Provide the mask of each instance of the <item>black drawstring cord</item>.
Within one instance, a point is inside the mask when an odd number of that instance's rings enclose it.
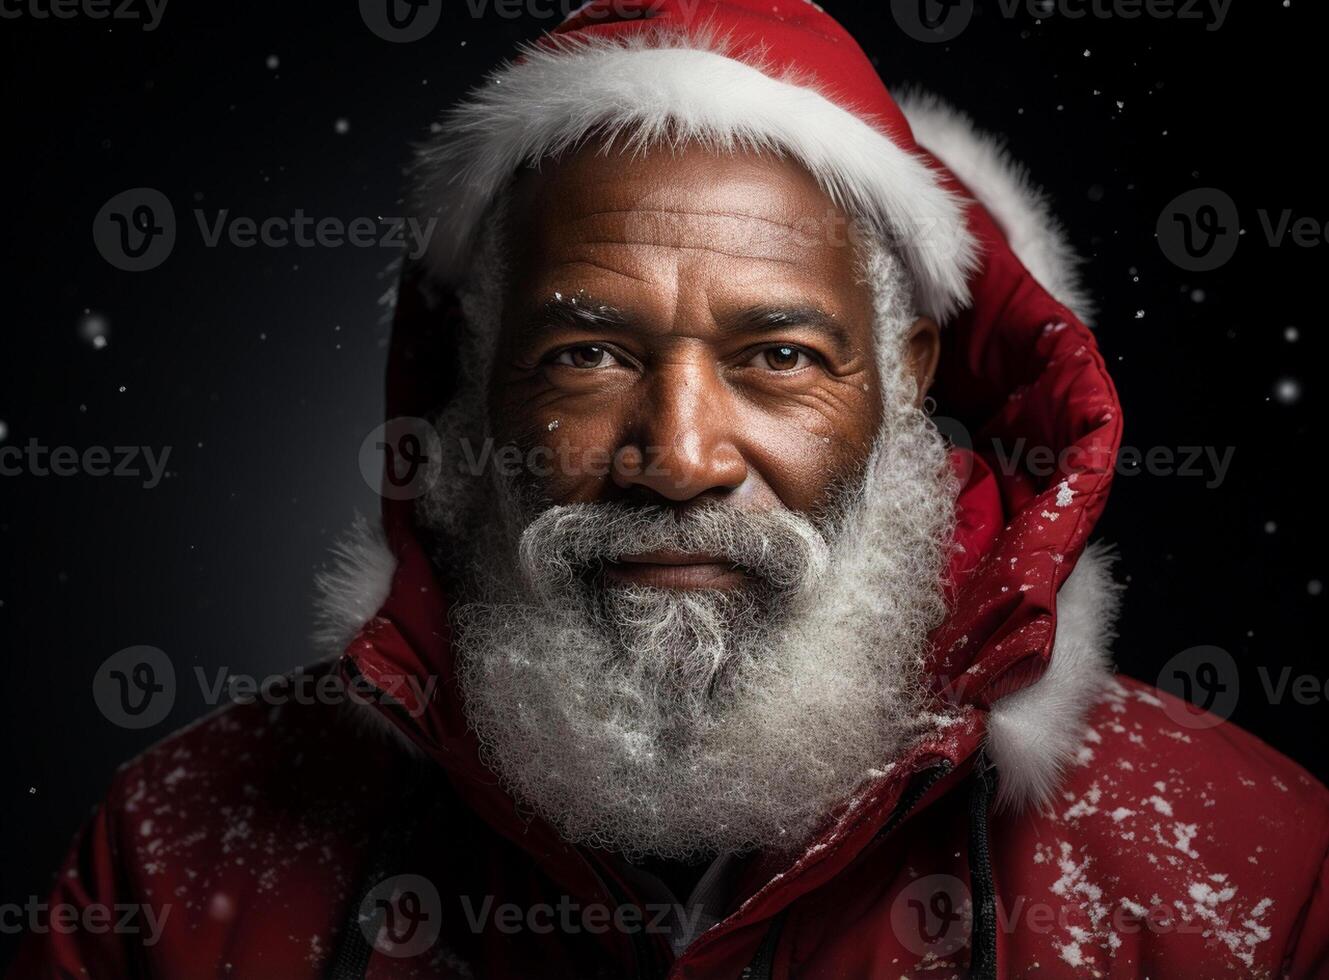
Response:
[[[762,941],[753,959],[740,976],[740,980],[770,980],[774,965],[775,953],[788,911],[787,907],[775,916]]]
[[[420,818],[419,808],[428,779],[414,772],[406,790],[401,796],[396,809],[397,819],[374,837],[359,887],[354,892],[343,923],[336,950],[325,974],[326,980],[362,980],[366,973],[373,948],[361,926],[360,911],[370,892],[386,878],[402,872],[409,857],[409,847]]]
[[[990,853],[989,818],[998,772],[981,752],[976,761],[970,799],[969,857],[971,894],[973,913],[971,936],[970,975],[975,978],[996,978],[997,963],[996,910],[995,886]]]
[[[954,769],[952,763],[943,759],[939,764],[915,775],[893,812],[875,837],[881,838],[893,831],[939,781]],[[773,969],[775,952],[788,912],[787,907],[775,917],[754,958],[741,975],[741,980],[769,980]]]

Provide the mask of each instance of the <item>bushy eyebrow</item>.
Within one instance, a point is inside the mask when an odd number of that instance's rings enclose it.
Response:
[[[622,310],[610,304],[601,302],[584,294],[569,296],[558,294],[535,309],[524,324],[525,331],[535,333],[552,328],[574,328],[593,329],[599,327],[627,328],[631,326],[631,317]]]
[[[791,306],[762,304],[749,307],[724,319],[720,326],[727,332],[774,332],[793,327],[807,327],[823,333],[835,346],[842,357],[850,357],[855,348],[850,331],[835,317],[816,305],[795,305]]]
[[[786,305],[758,304],[724,317],[719,325],[724,333],[765,332],[774,333],[793,327],[807,327],[822,333],[836,348],[840,356],[847,358],[853,355],[855,345],[848,329],[835,317],[818,306],[807,304]],[[582,293],[577,296],[558,294],[539,306],[526,320],[525,330],[531,333],[560,328],[585,329],[592,330],[597,328],[630,329],[634,323],[633,317],[626,311]]]

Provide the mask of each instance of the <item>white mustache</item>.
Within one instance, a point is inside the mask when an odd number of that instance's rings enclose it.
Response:
[[[519,562],[529,585],[543,592],[545,585],[561,587],[581,571],[630,555],[664,551],[715,556],[743,569],[779,593],[805,591],[826,572],[831,556],[831,543],[806,516],[787,510],[754,512],[715,502],[708,502],[680,511],[658,506],[636,506],[619,503],[587,503],[549,507],[534,517],[522,532],[519,544]]]

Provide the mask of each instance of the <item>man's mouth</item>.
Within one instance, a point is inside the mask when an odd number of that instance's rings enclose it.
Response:
[[[750,580],[744,569],[722,556],[661,550],[639,554],[623,555],[616,560],[606,562],[604,566],[605,579],[611,584],[648,586],[670,589],[729,589],[742,587]]]

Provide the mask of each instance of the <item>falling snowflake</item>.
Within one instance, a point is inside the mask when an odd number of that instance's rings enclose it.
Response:
[[[1290,405],[1299,401],[1302,394],[1302,388],[1300,382],[1291,378],[1284,378],[1277,382],[1274,393],[1276,400],[1285,405]]]

